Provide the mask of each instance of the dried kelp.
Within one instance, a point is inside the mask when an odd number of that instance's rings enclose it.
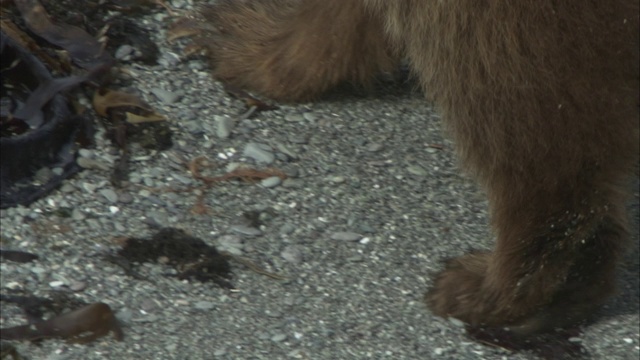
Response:
[[[227,258],[218,252],[215,247],[208,245],[202,240],[187,234],[181,230],[173,228],[162,228],[151,239],[129,238],[125,239],[123,248],[117,253],[129,261],[138,263],[153,262],[164,259],[178,270],[178,279],[195,279],[201,281],[211,281],[224,288],[232,289],[233,285],[229,281],[232,273]]]
[[[75,161],[76,143],[82,139],[92,138],[92,124],[84,117],[74,114],[60,92],[78,84],[82,80],[79,76],[54,80],[44,65],[38,59],[1,31],[0,44],[1,65],[3,76],[0,98],[3,106],[0,121],[0,209],[21,204],[29,204],[58,186],[62,180],[81,170]],[[35,179],[36,172],[44,169],[46,174]]]
[[[31,253],[22,251],[14,250],[9,250],[0,248],[0,259],[7,260],[20,263],[25,263],[33,261],[39,259],[38,255]]]
[[[120,187],[122,182],[128,179],[130,150],[128,146],[129,142],[137,142],[144,148],[161,151],[172,147],[172,133],[163,115],[159,114],[149,105],[136,95],[106,88],[100,88],[93,95],[93,107],[97,114],[107,119],[105,126],[109,129],[108,133],[112,141],[121,149],[121,155],[115,166],[111,181],[114,186]]]
[[[87,343],[113,332],[115,339],[120,341],[123,337],[122,331],[111,309],[107,304],[101,303],[94,303],[82,307],[76,310],[61,314],[44,321],[41,321],[30,324],[6,328],[0,330],[0,338],[4,340],[26,340],[31,341],[49,338],[61,338],[73,343]]]
[[[74,63],[83,68],[89,70],[94,71],[98,68],[106,70],[113,64],[113,59],[109,54],[104,51],[104,47],[97,40],[82,29],[65,23],[56,23],[52,22],[47,12],[38,0],[14,0],[15,5],[19,9],[26,24],[30,30],[50,43],[59,47],[67,51]]]

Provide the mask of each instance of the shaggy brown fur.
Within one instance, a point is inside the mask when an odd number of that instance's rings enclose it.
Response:
[[[298,2],[270,0],[266,1],[228,1],[204,10],[200,44],[208,47],[217,79],[283,101],[309,100],[342,81],[366,83],[376,74],[393,68],[399,59],[407,58],[413,73],[419,78],[425,92],[436,102],[458,147],[463,166],[480,181],[488,193],[497,243],[494,252],[469,254],[449,261],[425,299],[437,315],[455,317],[474,325],[509,326],[518,333],[529,334],[576,322],[600,304],[614,291],[614,270],[628,236],[624,203],[626,183],[637,162],[639,150],[638,91],[638,0],[483,0],[305,0]]]

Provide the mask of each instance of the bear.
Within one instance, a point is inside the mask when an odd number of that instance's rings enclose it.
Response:
[[[505,327],[515,334],[526,336],[578,324],[615,292],[615,270],[631,238],[625,206],[640,151],[638,108],[638,0],[446,0],[224,0],[200,8],[193,42],[206,50],[216,80],[283,102],[313,101],[342,83],[370,86],[379,74],[391,71],[404,62],[428,99],[433,102],[456,146],[461,167],[482,186],[488,196],[491,224],[496,241],[493,251],[478,251],[448,260],[424,298],[434,315],[456,318],[472,326]]]

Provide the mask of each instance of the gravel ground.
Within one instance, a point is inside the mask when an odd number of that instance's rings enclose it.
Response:
[[[227,95],[200,60],[180,60],[179,48],[164,41],[164,12],[150,15],[141,23],[155,32],[162,54],[160,65],[147,68],[134,63],[126,66],[143,97],[170,120],[175,146],[166,152],[150,152],[134,145],[130,184],[122,189],[113,188],[108,180],[117,152],[101,131],[97,136],[97,148],[81,151],[87,168],[46,198],[26,207],[1,210],[1,235],[13,249],[36,252],[42,259],[29,264],[1,263],[2,291],[20,289],[43,297],[55,290],[74,291],[73,296],[88,302],[107,302],[124,325],[125,341],[117,342],[108,336],[88,345],[75,345],[52,339],[37,345],[16,343],[19,352],[31,359],[514,359],[533,359],[529,354],[514,354],[470,341],[458,324],[432,316],[420,300],[444,258],[459,255],[471,248],[491,248],[492,240],[487,228],[487,204],[479,188],[457,170],[451,142],[443,138],[440,120],[423,96],[406,86],[393,86],[366,94],[337,93],[315,103],[286,105],[245,118],[246,104]],[[180,228],[214,246],[242,255],[269,270],[289,277],[284,282],[267,278],[234,262],[232,282],[238,291],[229,291],[212,284],[177,280],[163,275],[171,270],[163,264],[144,264],[139,271],[153,281],[147,282],[128,277],[122,269],[104,260],[102,255],[119,248],[114,239],[125,236],[145,237],[154,234],[153,224]],[[620,294],[609,302],[592,325],[577,339],[597,359],[639,359],[638,218],[638,191],[631,202],[635,246],[620,272]],[[224,182],[206,191],[204,199],[210,213],[196,216],[190,212],[197,200],[197,192],[164,192],[155,190],[197,185],[184,164],[197,156],[206,156],[216,167],[209,172],[220,175],[242,163],[257,168],[276,167],[290,176],[286,180],[271,178],[256,184]],[[2,311],[2,327],[23,321],[18,309],[7,305]],[[258,214],[259,227],[248,225],[242,214]],[[60,217],[51,211],[61,208],[71,208],[71,217]]]

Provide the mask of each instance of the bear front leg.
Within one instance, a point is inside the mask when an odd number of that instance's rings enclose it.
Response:
[[[279,101],[302,101],[311,99],[341,82],[368,84],[377,73],[393,69],[396,62],[385,39],[383,20],[367,8],[363,1],[349,0],[306,0],[298,2],[271,0],[261,1],[223,1],[216,5],[206,7],[201,10],[202,33],[193,40],[207,50],[215,77],[228,84],[260,94]]]
[[[458,318],[473,326],[508,327],[515,333],[523,335],[548,331],[573,324],[585,318],[614,291],[615,266],[627,235],[623,216],[596,216],[574,216],[562,226],[556,222],[556,229],[552,229],[553,220],[548,222],[551,231],[542,236],[522,237],[517,241],[499,239],[494,252],[469,254],[450,260],[443,271],[437,277],[433,287],[426,297],[429,306],[438,316]]]
[[[637,47],[631,39],[637,39],[638,20],[629,1],[596,2],[544,1],[511,3],[498,1],[486,3],[470,1],[427,2],[434,7],[419,18],[393,24],[410,24],[398,29],[408,39],[419,28],[422,41],[406,41],[411,68],[435,100],[456,143],[463,167],[476,177],[487,192],[496,245],[492,254],[466,256],[453,260],[437,278],[426,300],[435,314],[458,318],[472,325],[507,326],[519,334],[539,332],[572,324],[584,318],[613,292],[615,266],[628,238],[624,202],[629,179],[636,168],[639,153]]]

